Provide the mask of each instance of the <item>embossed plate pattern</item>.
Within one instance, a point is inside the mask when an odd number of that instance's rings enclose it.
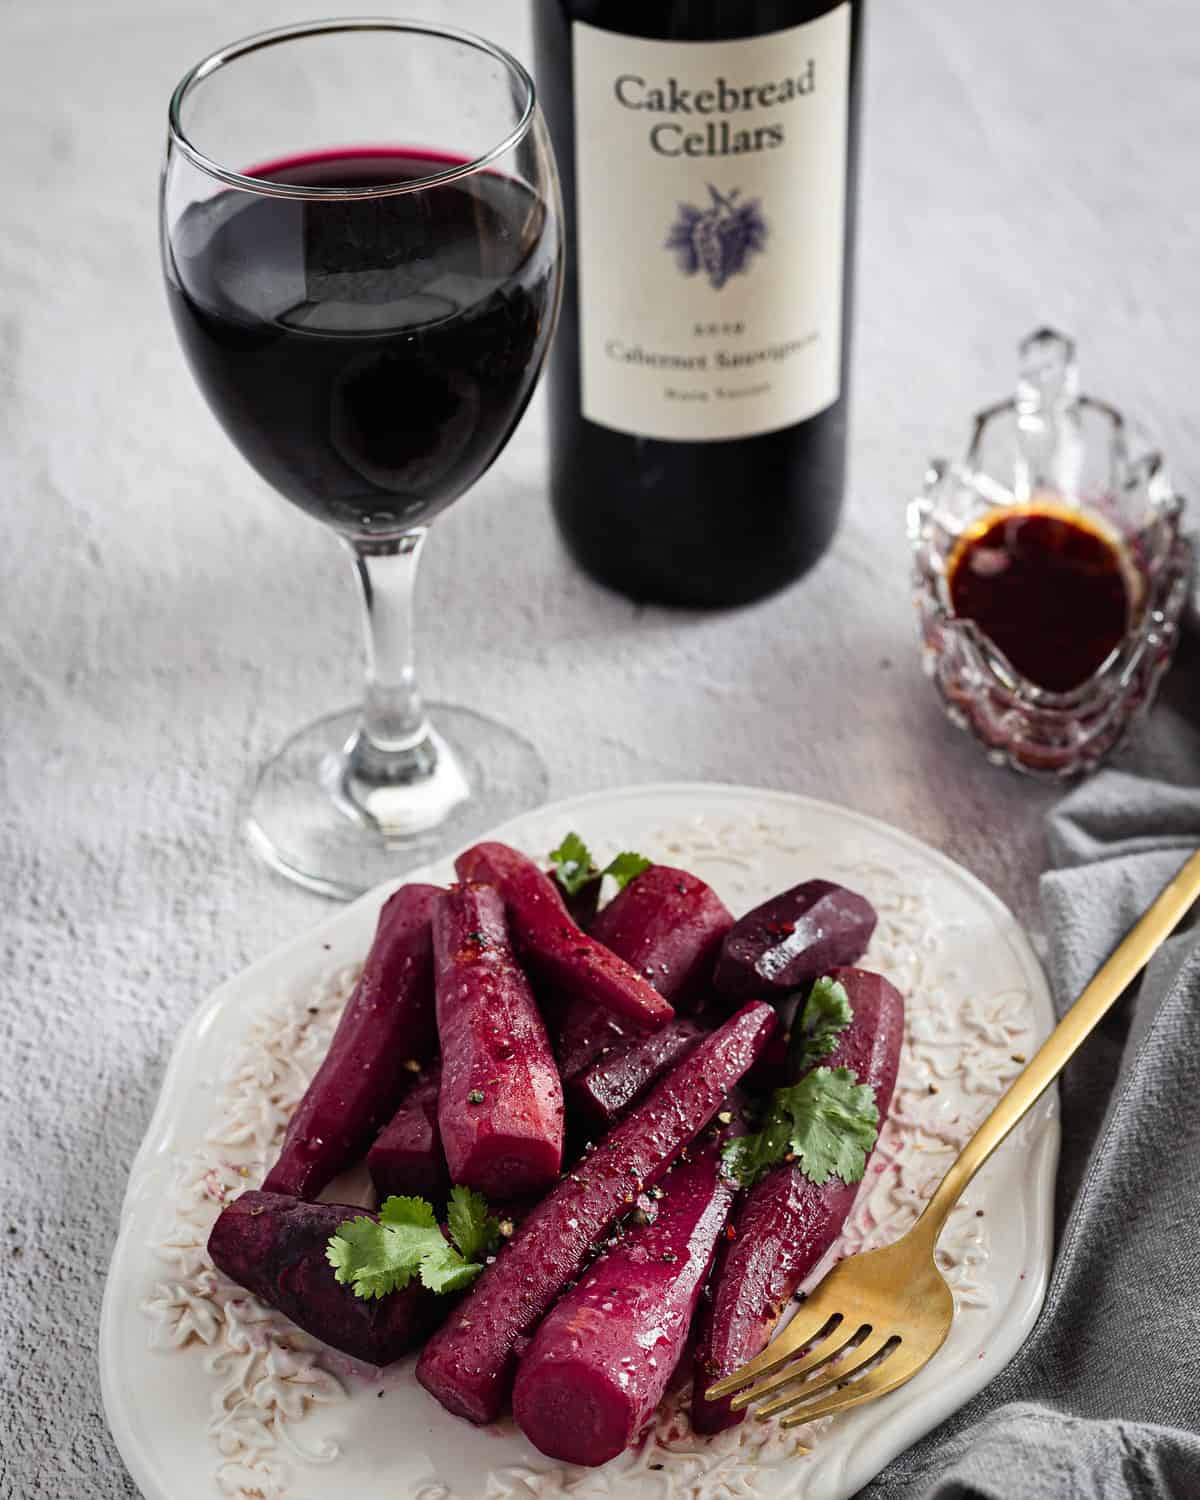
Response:
[[[1042,1305],[1051,1254],[1051,1199],[1058,1144],[1056,1102],[1048,1098],[978,1178],[942,1237],[940,1256],[960,1309],[947,1345],[915,1381],[883,1401],[786,1435],[773,1424],[747,1423],[712,1440],[692,1436],[681,1400],[669,1396],[643,1446],[597,1470],[563,1468],[537,1453],[510,1422],[477,1430],[449,1416],[415,1384],[409,1361],[376,1373],[323,1349],[213,1270],[203,1247],[223,1199],[261,1180],[288,1117],[322,1054],[372,932],[384,890],[373,892],[223,986],[188,1023],[176,1047],[153,1121],[131,1173],[101,1319],[101,1376],[107,1415],[122,1454],[147,1500],[342,1500],[604,1500],[845,1500],[901,1451],[974,1394],[1014,1355]],[[837,807],[776,792],[704,784],[630,788],[560,803],[514,820],[497,835],[540,855],[575,827],[603,858],[628,846],[694,870],[712,883],[737,913],[803,877],[831,876],[866,892],[880,911],[879,929],[864,963],[888,974],[907,995],[908,1033],[894,1109],[835,1255],[886,1241],[904,1230],[960,1145],[1053,1022],[1051,1002],[1037,959],[1008,910],[968,873],[904,833]],[[448,861],[413,878],[450,879]],[[361,1186],[352,1180],[330,1190],[343,1198]]]

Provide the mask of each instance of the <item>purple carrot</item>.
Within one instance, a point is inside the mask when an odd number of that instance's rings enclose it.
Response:
[[[733,920],[722,902],[704,882],[682,870],[656,864],[635,878],[605,907],[591,927],[592,936],[645,976],[658,992],[682,1009],[696,1011],[708,996],[714,959]],[[567,1081],[617,1047],[626,1032],[608,1014],[584,999],[561,1001],[549,1010],[560,1074]]]
[[[566,1098],[570,1115],[593,1137],[607,1130],[650,1088],[656,1079],[690,1052],[707,1032],[697,1022],[685,1018],[671,1023],[653,1034],[619,1039],[591,1064],[566,1084]]]
[[[703,1394],[709,1385],[733,1372],[764,1349],[791,1295],[837,1239],[860,1187],[831,1176],[823,1186],[815,1183],[796,1167],[784,1165],[774,1168],[743,1197],[733,1220],[735,1236],[724,1245],[705,1304],[695,1355],[692,1425],[698,1432],[713,1433],[738,1423],[744,1414],[731,1411],[728,1399],[709,1403]],[[821,1060],[820,1065],[853,1069],[861,1083],[873,1086],[882,1129],[896,1081],[904,1032],[904,1004],[900,993],[882,976],[847,967],[830,973],[847,991],[854,1014],[831,1055]]]
[[[570,916],[554,883],[531,860],[505,845],[495,842],[478,844],[458,857],[455,867],[461,880],[495,886],[504,898],[517,945],[524,960],[544,982],[567,995],[583,999],[612,1014],[616,1021],[642,1031],[655,1030],[673,1017],[673,1009],[643,977],[595,939],[582,932]]]
[[[793,1076],[794,1070],[789,1062],[791,1029],[807,998],[808,991],[804,990],[792,995],[773,1000],[780,1024],[770,1043],[745,1080],[745,1088],[756,1092],[767,1093],[796,1081]]]
[[[338,1283],[325,1255],[328,1242],[343,1222],[366,1214],[355,1206],[304,1202],[289,1195],[249,1190],[223,1209],[209,1236],[208,1251],[217,1268],[265,1303],[283,1313],[305,1332],[350,1356],[376,1366],[388,1365],[418,1345],[447,1311],[449,1299],[432,1294],[416,1282],[380,1300],[360,1300],[349,1286]]]
[[[526,976],[515,960],[509,939],[503,899],[494,887],[466,883],[452,888],[439,902],[433,916],[436,1008],[442,1067],[437,1120],[451,1179],[497,1198],[542,1191],[557,1178],[562,1160],[564,1117],[562,1088],[542,1019]]]
[[[580,928],[588,930],[598,911],[600,894],[604,878],[598,873],[589,878],[573,892],[567,890],[557,883],[556,871],[552,869],[544,872],[556,887],[569,914]]]
[[[524,1221],[493,1264],[485,1270],[448,1324],[426,1345],[417,1366],[417,1378],[449,1410],[480,1424],[497,1418],[511,1388],[518,1341],[532,1329],[643,1189],[662,1177],[685,1146],[707,1125],[769,1038],[776,1023],[773,1010],[763,1003],[742,1008],[662,1079],[654,1091],[560,1181]]]
[[[775,998],[813,982],[835,966],[853,964],[865,953],[878,919],[873,907],[861,895],[825,880],[812,880],[793,887],[752,910],[736,922],[724,938],[713,978],[716,988],[731,999]]]
[[[654,864],[632,880],[601,911],[590,927],[591,934],[645,977],[678,1011],[690,1011],[709,996],[714,966],[723,939],[733,925],[732,915],[709,885],[684,870]]]
[[[714,1142],[692,1160],[676,1167],[664,1180],[665,1195],[653,1224],[629,1229],[616,1246],[603,1253],[574,1288],[566,1292],[542,1322],[517,1368],[512,1408],[519,1427],[540,1451],[561,1462],[592,1466],[607,1462],[633,1443],[657,1407],[683,1351],[691,1322],[734,1196],[735,1187],[720,1175],[720,1145]]]
[[[447,1197],[450,1181],[438,1125],[438,1102],[441,1072],[440,1062],[433,1062],[421,1073],[390,1122],[367,1153],[367,1165],[379,1202],[392,1195],[419,1196],[438,1205]]]
[[[586,1000],[554,996],[547,1001],[545,1008],[561,1078],[569,1080],[629,1035],[613,1019],[611,1015]]]
[[[430,918],[442,891],[435,886],[415,884],[402,887],[385,902],[363,970],[342,1015],[326,1055],[288,1124],[280,1156],[266,1177],[263,1190],[314,1199],[333,1178],[360,1159],[385,1122],[394,1114],[414,1075],[409,1065],[427,1063],[436,1050]]]

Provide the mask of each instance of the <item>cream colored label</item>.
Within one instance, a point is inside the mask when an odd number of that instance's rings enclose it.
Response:
[[[648,41],[575,22],[573,30],[582,403],[584,417],[607,427],[645,437],[697,441],[738,438],[788,426],[821,412],[839,397],[851,5],[845,3],[816,20],[769,35],[735,41],[694,43]]]

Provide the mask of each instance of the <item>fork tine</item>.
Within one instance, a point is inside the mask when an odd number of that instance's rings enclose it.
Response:
[[[732,1394],[762,1376],[774,1373],[800,1350],[811,1344],[827,1340],[841,1325],[840,1317],[814,1305],[810,1298],[810,1303],[801,1309],[784,1330],[759,1354],[730,1375],[714,1383],[705,1393],[708,1400],[716,1400]]]
[[[845,1388],[834,1392],[825,1399],[810,1406],[804,1406],[782,1420],[781,1425],[785,1429],[802,1425],[881,1397],[896,1389],[918,1373],[926,1361],[922,1359],[903,1361],[890,1357],[876,1370]]]
[[[877,1358],[887,1345],[891,1337],[889,1333],[881,1331],[869,1335],[860,1346],[850,1351],[848,1358],[825,1370],[814,1380],[809,1380],[780,1396],[757,1410],[756,1415],[764,1419],[832,1390],[861,1372]],[[785,1378],[777,1382],[777,1386],[790,1385],[790,1372],[784,1371]],[[894,1347],[885,1357],[885,1362],[897,1352]]]
[[[827,1340],[797,1363],[789,1363],[778,1373],[757,1383],[749,1389],[742,1389],[731,1401],[731,1410],[740,1410],[779,1389],[808,1374],[817,1366],[837,1359],[846,1352],[851,1344],[863,1330],[861,1322],[851,1329],[844,1320],[835,1331],[839,1333],[844,1332],[846,1336],[830,1348]]]

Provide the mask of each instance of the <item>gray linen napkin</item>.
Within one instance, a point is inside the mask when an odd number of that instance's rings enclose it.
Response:
[[[1132,1002],[1123,1002],[1068,1070],[1062,1085],[1063,1148],[1057,1202],[1058,1251],[1046,1303],[1033,1333],[1008,1368],[961,1411],[899,1458],[862,1493],[861,1500],[1160,1500],[1200,1499],[1200,929],[1194,925],[1163,945]],[[1041,896],[1052,983],[1060,1013],[1193,849],[1200,844],[1200,793],[1108,771],[1070,794],[1048,821],[1051,869],[1042,877]]]

